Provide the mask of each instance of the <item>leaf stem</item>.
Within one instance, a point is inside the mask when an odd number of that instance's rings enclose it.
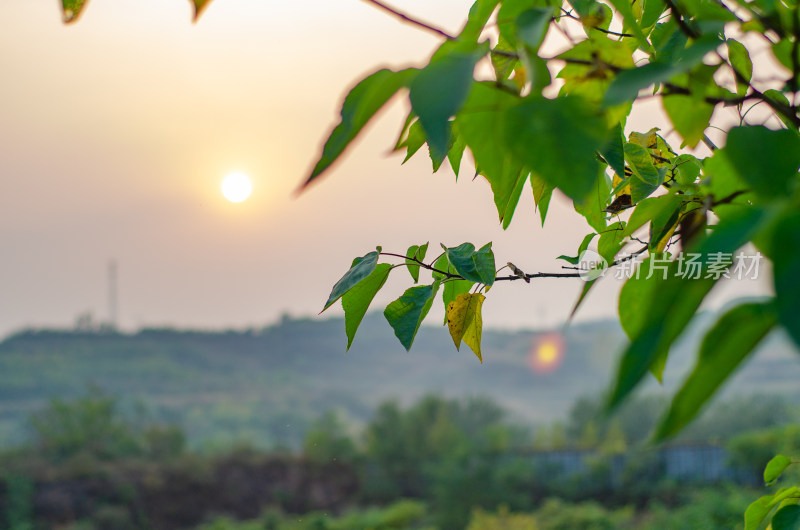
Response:
[[[389,256],[405,259],[413,262],[417,264],[421,267],[434,272],[444,275],[447,279],[451,278],[460,279],[464,278],[458,275],[439,270],[431,265],[429,265],[420,260],[415,257],[411,257],[399,254],[386,252],[380,252],[380,255]]]

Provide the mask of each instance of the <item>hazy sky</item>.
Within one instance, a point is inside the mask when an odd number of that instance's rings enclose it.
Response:
[[[559,270],[555,255],[572,254],[589,227],[563,204],[555,204],[543,231],[529,192],[524,194],[510,230],[501,230],[487,182],[464,177],[456,184],[449,170],[432,175],[424,155],[400,167],[401,157],[387,156],[405,113],[398,99],[327,178],[299,197],[294,196],[337,116],[343,94],[355,81],[380,66],[420,65],[438,41],[358,0],[214,0],[196,25],[191,24],[190,2],[183,0],[92,0],[77,24],[62,26],[57,0],[0,1],[0,171],[0,240],[4,249],[0,263],[0,335],[23,326],[72,325],[78,313],[92,312],[99,321],[108,317],[106,266],[115,258],[119,272],[119,322],[124,328],[157,325],[218,327],[264,325],[286,312],[296,316],[316,314],[352,258],[379,245],[401,253],[410,245],[494,241],[498,264],[511,260],[528,272]],[[517,282],[495,286],[484,305],[484,320],[491,325],[542,327],[562,322],[582,284],[577,280],[547,280],[525,285]],[[398,0],[394,5],[456,32],[471,2],[461,0]],[[241,204],[227,203],[219,193],[220,180],[233,170],[248,174],[254,182],[253,197]],[[614,314],[618,283],[606,279],[580,313],[583,319]],[[405,271],[396,271],[375,306],[397,297],[408,284]],[[636,113],[644,131],[659,119],[659,109],[646,107]],[[754,286],[738,283],[727,291],[746,295]]]

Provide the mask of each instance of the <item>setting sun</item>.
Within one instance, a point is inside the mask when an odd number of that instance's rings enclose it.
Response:
[[[252,189],[252,185],[250,180],[246,175],[239,173],[233,173],[224,178],[222,185],[222,192],[225,198],[231,202],[237,203],[245,200],[250,196]]]

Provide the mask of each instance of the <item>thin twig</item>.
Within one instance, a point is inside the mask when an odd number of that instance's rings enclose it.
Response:
[[[749,86],[751,93],[747,98],[762,100],[777,113],[782,115],[796,127],[800,127],[800,118],[797,114],[797,109],[778,100],[769,98],[763,93],[754,87],[752,83],[747,80],[742,73],[737,70],[732,64],[728,63],[734,75],[738,81]],[[717,56],[724,62],[724,58],[717,51]]]
[[[446,279],[454,278],[455,279],[463,279],[463,277],[459,275],[440,270],[432,266],[427,264],[420,260],[416,258],[394,253],[384,252],[380,252],[380,255],[390,256],[395,257],[402,258],[413,262],[417,264],[421,267],[428,270],[444,275]]]
[[[405,22],[416,26],[443,37],[449,40],[455,39],[456,38],[441,29],[432,25],[413,18],[389,6],[378,0],[362,0],[385,11],[386,11]]]
[[[665,0],[665,3],[669,8],[673,17],[674,17],[681,31],[689,37],[693,39],[697,39],[700,35],[693,29],[692,29],[686,21],[676,5],[672,0]]]
[[[597,26],[590,26],[590,29],[594,29],[610,35],[621,37],[633,37],[634,35],[626,33],[622,33],[608,30]],[[562,7],[561,9],[564,16],[583,23],[581,19],[572,14],[572,12],[566,10]],[[551,19],[555,22],[557,22],[556,18]]]

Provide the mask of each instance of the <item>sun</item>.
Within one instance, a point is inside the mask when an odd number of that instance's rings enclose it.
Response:
[[[242,202],[250,196],[252,189],[252,185],[250,180],[246,175],[239,173],[231,173],[223,179],[221,189],[224,197],[231,202],[236,203]]]

